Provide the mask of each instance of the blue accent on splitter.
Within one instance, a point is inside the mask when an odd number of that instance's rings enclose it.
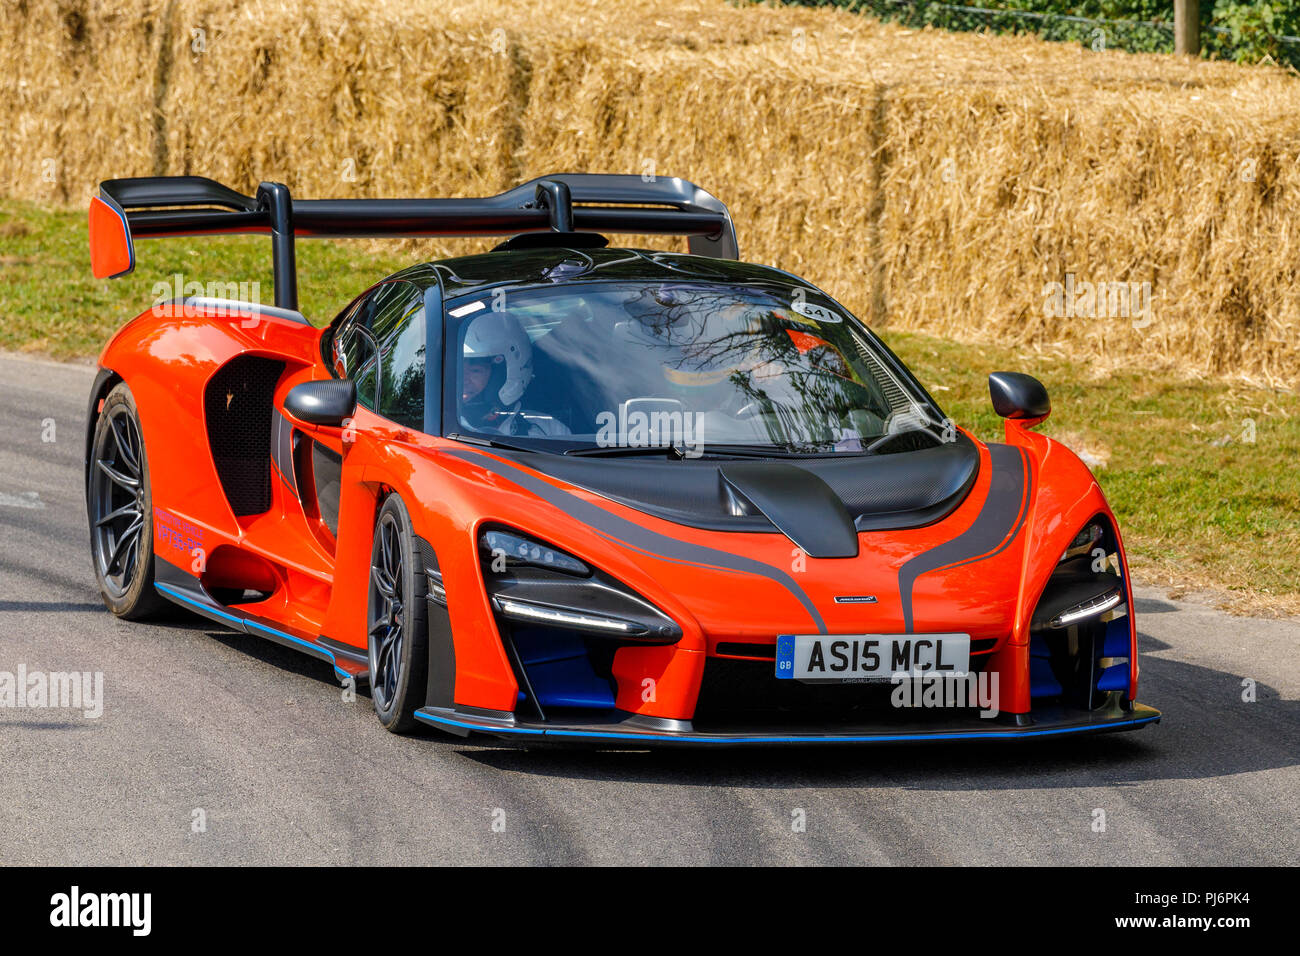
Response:
[[[763,736],[649,733],[633,731],[590,731],[560,728],[552,729],[521,727],[492,727],[416,710],[415,717],[434,726],[453,727],[500,736],[523,736],[610,740],[637,740],[649,742],[685,742],[693,744],[774,744],[815,743],[819,741],[850,743],[872,743],[1015,738],[1069,734],[1143,725],[1160,719],[1160,715],[1079,726],[1030,730],[867,735],[783,735]]]

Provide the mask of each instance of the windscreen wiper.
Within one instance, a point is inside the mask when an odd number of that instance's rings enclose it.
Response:
[[[478,436],[473,436],[457,433],[450,433],[444,437],[448,439],[506,450],[534,453],[538,450],[517,445],[497,439]]]
[[[936,437],[929,426],[911,426],[896,432],[882,436],[869,443],[863,450],[867,453],[876,454],[878,449],[883,447],[896,439],[909,435],[920,433],[941,445],[944,441]]]
[[[806,452],[769,445],[747,444],[727,444],[703,445],[703,454],[755,458],[792,458],[797,459],[840,456],[853,453],[830,450],[824,451]]]
[[[669,460],[682,460],[690,456],[682,446],[672,445],[660,445],[658,446],[591,446],[570,448],[563,453],[568,456],[583,457],[643,457],[662,456]]]
[[[594,446],[571,448],[563,453],[569,457],[663,457],[669,460],[678,461],[703,457],[766,458],[794,458],[798,459],[835,456],[855,453],[827,451],[821,452],[802,452],[766,445],[740,444],[718,444],[687,448],[680,445],[666,446]]]

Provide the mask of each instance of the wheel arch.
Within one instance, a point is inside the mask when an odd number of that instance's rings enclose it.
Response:
[[[399,489],[384,481],[379,486],[374,516],[375,524],[388,498],[396,496],[404,506],[411,524],[415,555],[429,587],[426,596],[426,669],[427,683],[424,706],[453,707],[454,703],[456,672],[456,653],[445,589],[439,596],[434,590],[442,585],[442,566],[435,546],[426,534],[421,534],[424,515],[417,498],[415,508],[409,501],[410,495],[403,495]]]
[[[90,392],[83,450],[83,484],[85,488],[87,507],[89,507],[89,479],[94,436],[100,411],[101,404],[116,385],[125,380],[112,368],[100,367],[95,377]]]

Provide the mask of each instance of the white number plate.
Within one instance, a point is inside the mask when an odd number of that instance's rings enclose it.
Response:
[[[888,680],[897,676],[918,676],[931,673],[956,676],[966,674],[969,668],[970,648],[969,634],[946,634],[858,635],[780,635],[777,642],[776,674],[778,678],[812,682],[855,682]]]

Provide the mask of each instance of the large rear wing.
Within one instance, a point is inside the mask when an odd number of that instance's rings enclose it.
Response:
[[[252,233],[272,236],[275,306],[297,309],[296,237],[452,237],[499,236],[541,232],[630,233],[687,236],[691,253],[727,259],[739,257],[734,227],[725,204],[690,182],[675,178],[644,179],[638,175],[560,174],[536,179],[492,197],[464,199],[333,199],[293,200],[285,184],[261,182],[254,196],[246,196],[207,178],[189,176],[129,178],[104,181],[90,205],[89,230],[92,272],[100,278],[128,275],[135,266],[135,238]]]

